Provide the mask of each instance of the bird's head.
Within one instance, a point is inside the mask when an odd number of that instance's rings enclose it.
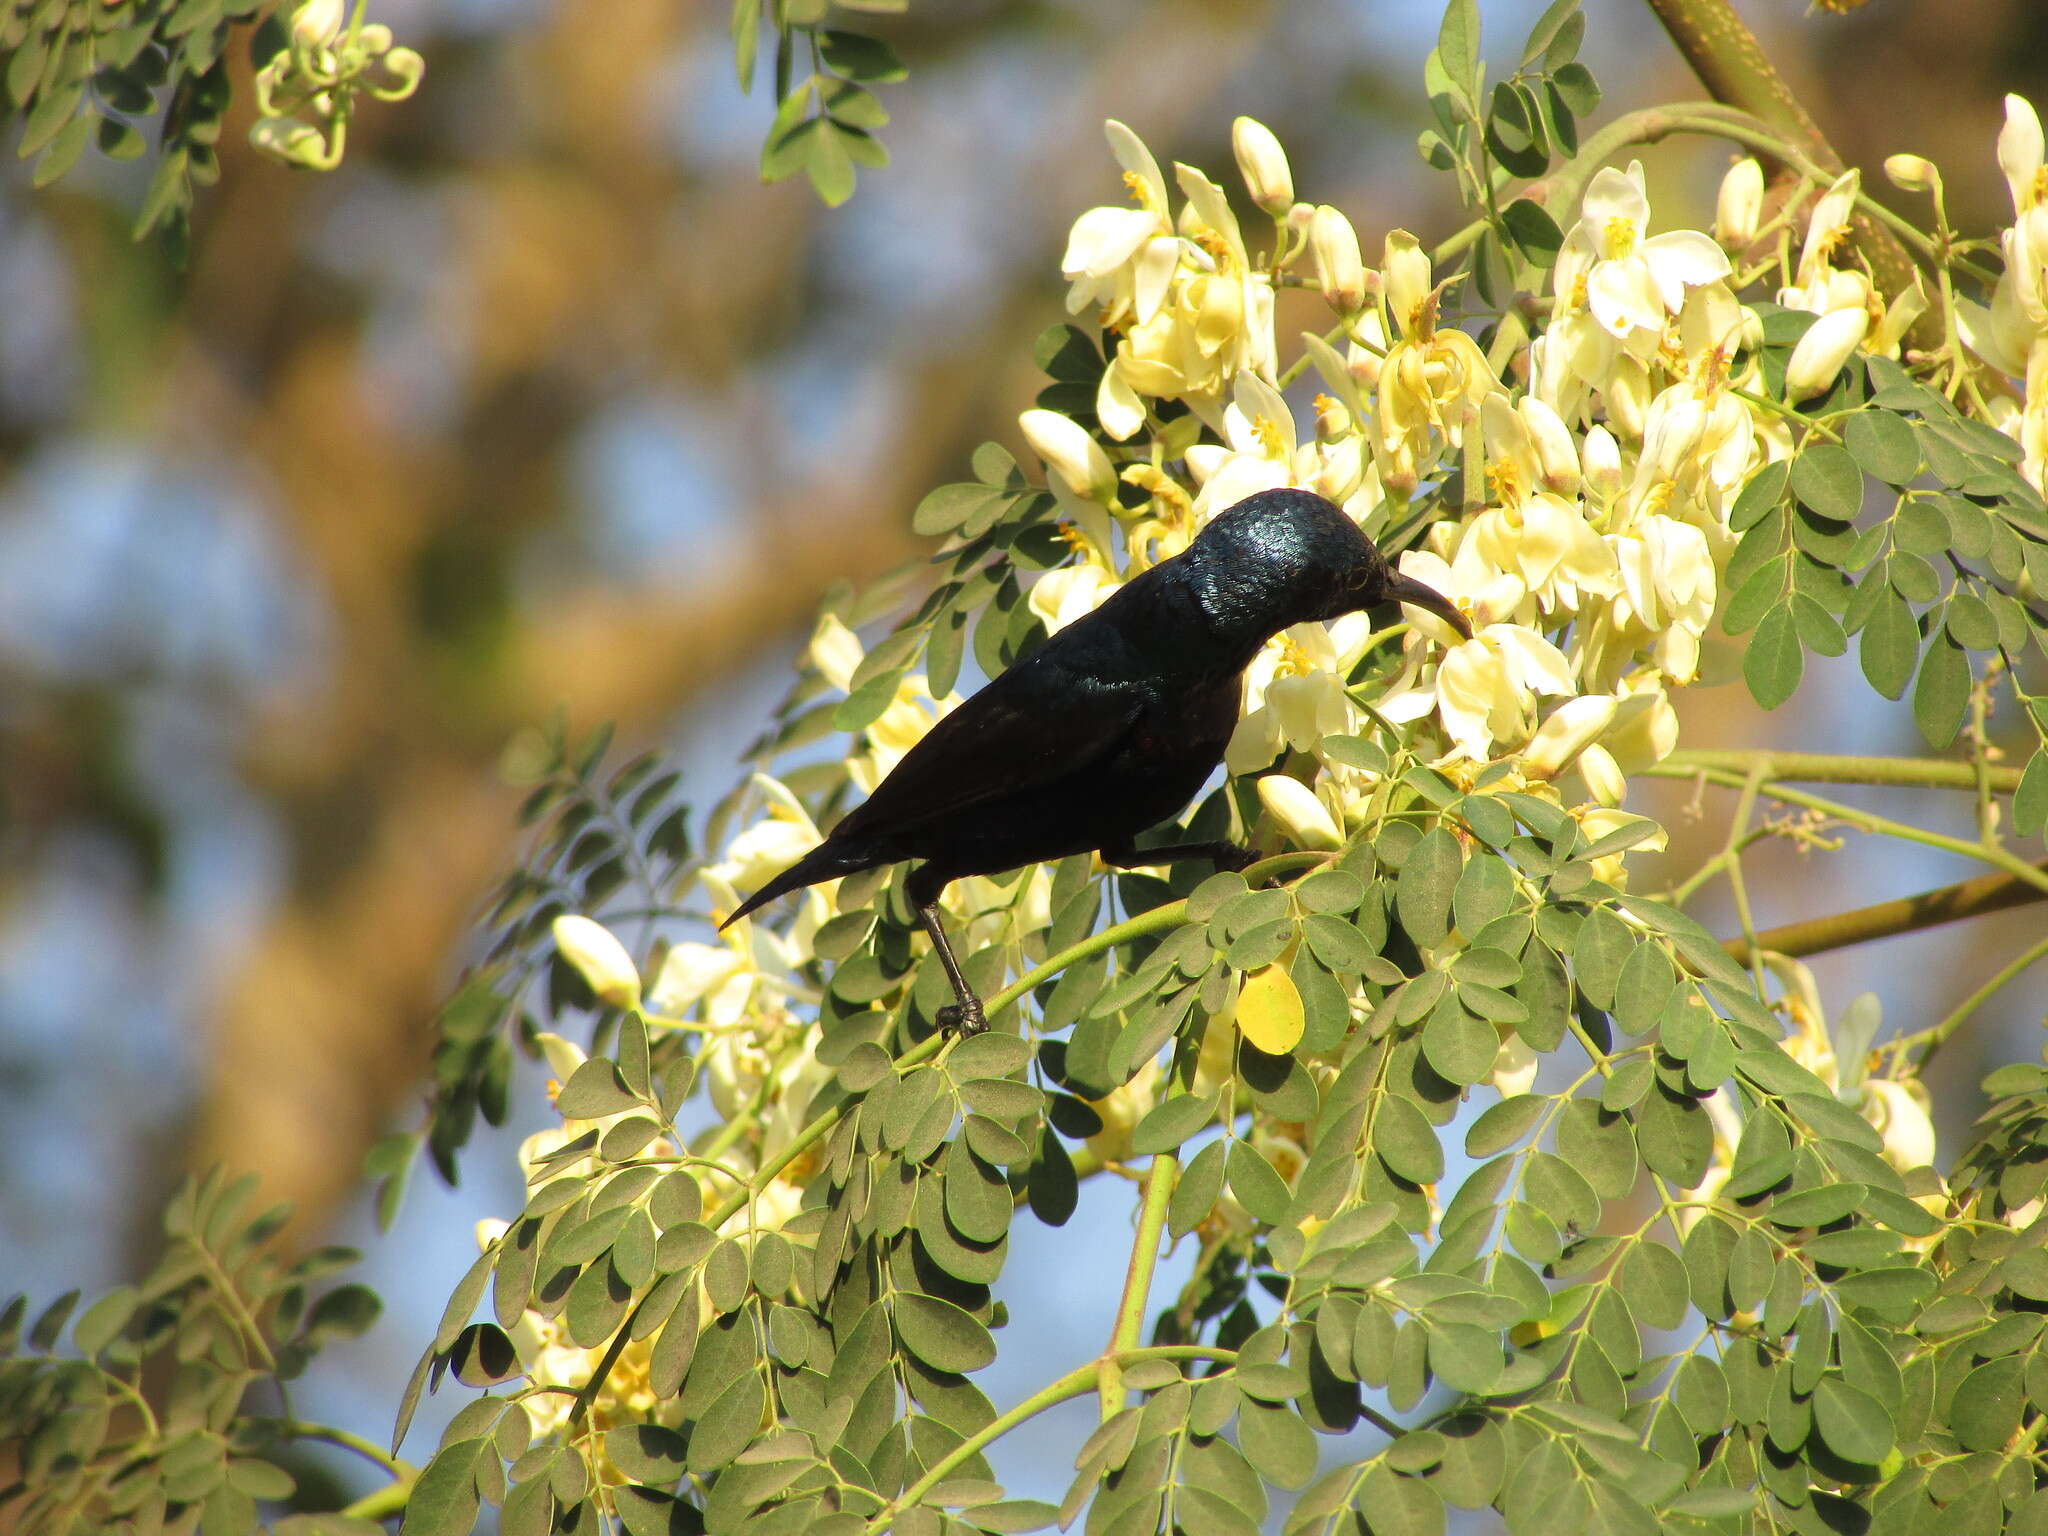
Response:
[[[1203,529],[1185,553],[1199,570],[1206,600],[1217,618],[1234,628],[1259,629],[1258,642],[1296,623],[1326,620],[1391,602],[1406,603],[1435,614],[1469,640],[1471,624],[1449,599],[1430,587],[1395,570],[1349,516],[1325,498],[1304,490],[1278,489],[1254,494],[1223,512]]]

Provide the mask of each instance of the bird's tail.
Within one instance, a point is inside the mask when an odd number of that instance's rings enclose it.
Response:
[[[827,880],[872,868],[887,860],[867,847],[857,844],[851,846],[828,839],[757,891],[720,925],[721,930],[782,895]]]

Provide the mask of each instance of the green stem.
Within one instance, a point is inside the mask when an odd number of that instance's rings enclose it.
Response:
[[[1147,1360],[1217,1361],[1235,1363],[1235,1351],[1194,1344],[1129,1349],[1091,1362],[1068,1373],[1003,1414],[941,1458],[927,1472],[868,1521],[867,1532],[872,1536],[888,1531],[899,1514],[912,1507],[962,1465],[1006,1433],[1052,1407],[1094,1390],[1105,1366],[1126,1367]]]
[[[1795,958],[1915,931],[2043,900],[2044,893],[2037,884],[2005,874],[1986,874],[1934,890],[1766,930],[1756,936],[1756,947]],[[1750,950],[1744,940],[1734,939],[1724,945],[1739,963],[1748,963]]]
[[[1765,764],[1765,776],[1771,780],[1976,790],[1979,778],[1974,764],[1913,757],[1882,757],[1777,751],[1766,749],[1720,749],[1680,748],[1649,771],[1669,777],[1685,776],[1675,770],[1714,769],[1742,775],[1758,762]],[[1986,775],[1993,790],[2009,794],[2017,788],[2022,770],[2013,768],[1990,768]]]
[[[373,1442],[348,1430],[333,1426],[299,1421],[286,1425],[285,1429],[290,1438],[322,1442],[349,1450],[376,1464],[397,1479],[409,1485],[418,1476],[419,1468],[389,1454]]]
[[[1916,1047],[1921,1051],[1914,1072],[1923,1073],[1942,1045],[1987,1001],[2005,986],[2048,954],[2048,936],[2030,946],[1989,979],[1936,1025],[1926,1030],[1894,1042],[1892,1047],[1903,1061]]]
[[[415,1471],[381,1488],[375,1490],[345,1507],[341,1512],[342,1516],[367,1521],[380,1521],[405,1512],[412,1492],[416,1484],[418,1475]]]
[[[1857,830],[1912,842],[1987,863],[2048,893],[2048,873],[2004,850],[1943,835],[1795,789],[1773,780],[1761,786],[1761,793],[1774,800],[1814,810]],[[1721,787],[1743,789],[1746,777],[1707,767],[1690,768],[1667,761],[1642,771],[1652,777],[1700,777]]]
[[[985,1001],[985,1013],[991,1018],[1078,961],[1127,941],[1175,926],[1186,919],[1185,899],[1156,908],[1103,930],[1059,952]],[[729,1197],[705,1220],[714,1233],[781,1173],[829,1135],[844,1113],[844,1105],[826,1110],[802,1130],[778,1156],[764,1164],[740,1191]],[[624,1348],[639,1314],[638,1307],[612,1338],[603,1357],[579,1393],[569,1421],[573,1427],[584,1418]],[[1248,882],[1328,861],[1327,854],[1285,853],[1259,861],[1244,871]],[[936,1033],[896,1058],[897,1067],[918,1065],[938,1055],[952,1044],[946,1036]]]
[[[1136,1349],[1149,1303],[1150,1287],[1157,1265],[1169,1202],[1177,1181],[1179,1161],[1173,1152],[1155,1153],[1148,1170],[1124,1288],[1100,1376],[1101,1419],[1105,1422],[1124,1407],[1127,1396],[1119,1356]]]

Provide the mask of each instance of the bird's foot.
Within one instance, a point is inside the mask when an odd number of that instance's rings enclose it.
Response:
[[[1212,854],[1214,865],[1219,872],[1241,872],[1257,861],[1258,856],[1250,847],[1224,842],[1216,845]]]
[[[969,997],[964,1003],[947,1004],[937,1010],[936,1021],[938,1028],[945,1033],[963,1038],[982,1033],[989,1027],[980,998]]]

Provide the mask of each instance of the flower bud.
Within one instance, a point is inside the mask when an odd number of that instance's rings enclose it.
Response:
[[[810,643],[809,656],[811,663],[832,686],[843,691],[850,690],[852,678],[866,655],[858,637],[836,615],[828,613],[821,616]]]
[[[1385,238],[1382,269],[1387,303],[1397,332],[1404,336],[1415,323],[1431,291],[1432,268],[1428,256],[1414,236],[1407,231],[1398,229],[1390,232]]]
[[[1529,1092],[1536,1079],[1540,1062],[1539,1055],[1508,1026],[1508,1032],[1501,1037],[1495,1061],[1490,1073],[1490,1083],[1505,1099]]]
[[[1798,341],[1787,364],[1785,379],[1785,401],[1794,405],[1828,390],[1863,340],[1871,324],[1867,311],[1861,309],[1842,309],[1829,312],[1814,323]]]
[[[1355,314],[1364,304],[1367,292],[1366,275],[1355,229],[1342,213],[1328,204],[1316,207],[1310,226],[1310,244],[1321,289],[1331,308],[1342,315]]]
[[[1062,414],[1036,407],[1020,414],[1019,424],[1030,446],[1076,496],[1110,506],[1116,498],[1117,477],[1104,450],[1080,425]]]
[[[477,1245],[480,1252],[486,1250],[510,1229],[510,1224],[504,1220],[496,1218],[482,1218],[477,1221],[474,1229]]]
[[[324,168],[326,148],[325,141],[319,129],[293,116],[260,118],[250,129],[250,143],[257,151],[286,164],[312,169]]]
[[[1907,153],[1899,153],[1887,157],[1884,162],[1885,172],[1894,185],[1909,192],[1924,192],[1932,190],[1939,182],[1939,169],[1930,161],[1920,156]]]
[[[2004,97],[2005,121],[1997,141],[1997,158],[2012,195],[2016,215],[2025,211],[2034,196],[2034,181],[2048,151],[2039,117],[2027,99],[2014,93]]]
[[[1527,777],[1548,780],[1568,766],[1608,728],[1616,714],[1619,701],[1610,695],[1588,695],[1568,700],[1553,711],[1538,728],[1522,755],[1522,770]]]
[[[1555,410],[1534,395],[1524,395],[1515,406],[1528,433],[1544,488],[1567,497],[1575,496],[1581,483],[1581,468],[1578,452],[1568,428]]]
[[[1354,425],[1350,412],[1341,401],[1327,394],[1319,393],[1314,397],[1315,427],[1317,438],[1326,441],[1345,436],[1353,431]]]
[[[1649,382],[1643,365],[1632,357],[1624,356],[1616,361],[1604,395],[1609,421],[1618,434],[1637,440],[1642,439],[1650,396]]]
[[[1884,1158],[1901,1172],[1930,1165],[1937,1151],[1935,1133],[1926,1107],[1915,1097],[1909,1084],[1885,1079],[1867,1079],[1862,1086],[1862,1114],[1882,1136]]]
[[[1257,788],[1262,804],[1296,844],[1306,849],[1333,850],[1342,844],[1341,832],[1327,808],[1310,788],[1286,774],[1269,774],[1257,780]]]
[[[1286,216],[1293,205],[1294,195],[1291,172],[1284,150],[1270,129],[1250,116],[1238,116],[1232,124],[1232,144],[1240,173],[1253,200],[1263,211],[1276,218]]]
[[[550,1074],[559,1083],[566,1083],[588,1059],[581,1047],[559,1035],[543,1032],[536,1037]]]
[[[1719,190],[1715,220],[1715,236],[1723,246],[1736,250],[1743,250],[1755,240],[1764,199],[1765,181],[1761,165],[1756,159],[1746,157],[1734,163],[1723,177]]]
[[[1626,779],[1612,753],[1604,746],[1594,742],[1579,753],[1575,765],[1591,796],[1598,804],[1608,807],[1619,807],[1626,793]]]
[[[1586,432],[1582,447],[1584,485],[1597,501],[1608,501],[1622,489],[1624,480],[1619,444],[1611,432],[1605,426],[1595,425]]]
[[[294,42],[304,49],[315,50],[329,46],[339,34],[345,21],[346,0],[305,0],[292,15],[291,34]]]
[[[636,1007],[640,996],[640,981],[636,966],[622,944],[607,928],[586,917],[564,914],[554,919],[551,932],[561,956],[580,973],[595,995],[607,1005],[623,1008]]]

